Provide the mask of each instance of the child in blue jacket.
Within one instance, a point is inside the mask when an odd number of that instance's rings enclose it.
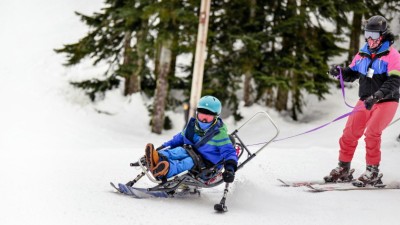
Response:
[[[155,177],[159,179],[168,178],[178,174],[184,171],[190,170],[195,166],[195,162],[185,146],[190,146],[195,152],[201,156],[202,162],[208,165],[214,165],[222,161],[225,169],[223,176],[224,181],[229,183],[233,182],[238,160],[235,148],[234,148],[227,132],[227,127],[219,117],[222,108],[221,103],[216,97],[210,96],[204,96],[199,101],[197,106],[195,118],[191,118],[183,131],[176,135],[157,149],[167,149],[158,151],[154,148],[153,144],[147,144],[145,151],[146,161],[148,167]]]

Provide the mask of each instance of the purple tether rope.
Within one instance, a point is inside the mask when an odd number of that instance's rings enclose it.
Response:
[[[320,129],[331,124],[348,116],[355,112],[364,107],[363,105],[356,107],[354,107],[350,105],[346,102],[345,95],[344,84],[342,75],[342,71],[340,67],[338,65],[337,67],[339,70],[339,74],[337,78],[339,78],[342,92],[343,99],[346,105],[347,106],[354,109],[352,111],[344,114],[327,123],[320,126],[304,132],[298,134],[283,138],[274,140],[271,142],[276,142],[288,139],[306,134]],[[258,145],[266,143],[264,142],[255,144],[247,145],[250,146]]]
[[[346,117],[355,112],[364,107],[365,106],[361,105],[357,107],[353,107],[354,109],[350,112],[344,114],[336,118],[330,122],[324,124],[320,126],[304,132],[299,134],[294,135],[284,138],[274,140],[273,142],[276,142],[288,139],[302,135],[318,130],[333,123]],[[260,142],[259,144],[261,144]]]
[[[346,101],[345,95],[344,84],[342,73],[342,70],[340,66],[337,66],[338,71],[339,69],[339,73],[338,77],[335,78],[339,78],[341,87],[342,94],[344,102],[348,107],[353,108],[354,108],[353,106],[349,105]]]

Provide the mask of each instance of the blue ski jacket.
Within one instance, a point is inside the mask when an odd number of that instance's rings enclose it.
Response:
[[[238,160],[235,148],[234,148],[232,143],[227,132],[227,128],[220,118],[217,119],[216,123],[207,130],[203,136],[198,137],[198,135],[195,131],[196,119],[192,117],[186,126],[183,131],[176,135],[170,140],[164,143],[162,146],[165,147],[169,146],[173,148],[186,144],[190,145],[205,159],[214,164],[216,164],[222,161],[232,163],[236,166]],[[206,141],[206,143],[202,142]]]

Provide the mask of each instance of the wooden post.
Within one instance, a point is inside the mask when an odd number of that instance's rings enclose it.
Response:
[[[195,60],[193,74],[191,92],[190,103],[190,107],[189,118],[194,116],[197,104],[201,96],[202,85],[203,81],[204,66],[206,57],[206,48],[208,28],[209,20],[210,4],[211,0],[201,0],[201,6],[199,18],[199,22],[197,39],[195,55]]]

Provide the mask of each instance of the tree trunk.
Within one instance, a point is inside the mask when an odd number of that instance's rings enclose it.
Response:
[[[293,120],[297,121],[298,119],[298,113],[301,109],[302,102],[301,101],[301,91],[300,93],[301,88],[299,82],[300,79],[303,74],[300,72],[290,69],[289,73],[290,81],[290,89],[291,89],[290,93],[290,97],[292,105],[291,108],[292,114],[291,116]],[[296,62],[302,63],[303,59],[303,52],[305,52],[306,51],[305,46],[302,42],[295,42],[296,56]],[[306,25],[306,21],[303,21],[299,26],[296,32],[298,37],[306,37],[307,35],[306,31],[307,27],[303,27]],[[306,5],[303,0],[301,1],[300,2],[300,6],[298,11],[299,13],[299,18],[306,18],[305,4]]]
[[[246,63],[245,71],[244,76],[245,74],[243,90],[244,97],[243,95],[244,105],[246,107],[250,106],[253,104],[253,100],[251,98],[251,94],[253,90],[251,83],[253,77],[252,74],[252,68],[254,68],[253,64],[252,66],[252,61],[250,61]],[[256,14],[256,0],[251,0],[249,1],[250,7],[249,24],[253,24]]]
[[[131,72],[131,74],[128,74],[125,81],[124,94],[126,96],[131,94],[134,93],[140,92],[141,87],[140,86],[140,75],[143,68],[144,61],[143,58],[143,54],[140,54],[141,52],[139,47],[138,46],[140,42],[140,35],[138,35],[137,38],[137,42],[136,46],[138,55],[138,59],[136,63],[136,69]],[[123,65],[126,65],[133,64],[132,59],[132,53],[133,53],[131,45],[132,36],[131,32],[127,32],[125,35],[124,46],[124,52]]]
[[[252,88],[251,83],[252,77],[251,70],[249,69],[247,69],[245,73],[244,82],[243,93],[244,91],[244,106],[251,106],[253,102],[252,103],[251,96]]]
[[[290,68],[287,68],[281,72],[282,76],[286,80],[288,87],[286,87],[283,85],[278,87],[277,96],[276,100],[275,107],[278,111],[285,111],[288,109],[287,105],[289,97],[292,79],[293,79],[293,75]],[[283,32],[282,43],[282,49],[280,53],[282,55],[295,55],[295,44],[291,38],[291,34],[287,32]],[[296,11],[297,9],[296,4],[296,0],[288,0],[286,7],[286,11],[285,13],[288,18],[291,18],[297,15]],[[290,32],[296,32],[296,30],[292,31]]]
[[[275,98],[274,97],[274,92],[273,88],[268,88],[264,91],[265,99],[265,105],[268,107],[274,107]]]
[[[348,65],[351,63],[352,59],[357,53],[359,50],[360,37],[362,24],[362,13],[360,13],[354,12],[352,24],[352,26],[350,38],[350,44],[348,53],[347,64]]]
[[[278,87],[277,95],[275,104],[275,108],[279,111],[286,111],[287,109],[288,95],[289,93],[287,89],[280,87]]]
[[[168,76],[171,66],[171,61],[172,57],[171,48],[172,41],[168,40],[162,42],[161,48],[159,56],[159,65],[155,68],[158,68],[156,72],[158,76],[157,77],[157,82],[156,87],[153,107],[152,128],[153,133],[161,134],[163,129],[165,113],[165,109],[167,97],[168,89]]]

